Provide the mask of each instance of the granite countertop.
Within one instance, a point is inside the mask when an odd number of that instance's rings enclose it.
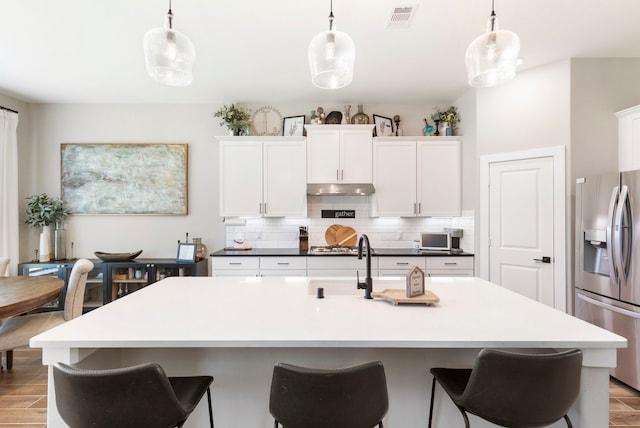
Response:
[[[292,256],[333,257],[356,257],[356,255],[340,253],[310,253],[307,251],[302,251],[296,248],[257,248],[249,250],[219,250],[211,253],[210,257],[237,256]],[[459,253],[448,251],[422,251],[409,248],[374,248],[373,256],[383,257],[388,256],[402,257],[407,256],[424,256],[449,257],[453,256],[470,257],[474,254],[465,252]]]

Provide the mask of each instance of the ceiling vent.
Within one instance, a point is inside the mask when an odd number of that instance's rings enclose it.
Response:
[[[418,5],[401,6],[393,7],[387,24],[387,29],[400,29],[409,28],[410,25],[417,9]]]

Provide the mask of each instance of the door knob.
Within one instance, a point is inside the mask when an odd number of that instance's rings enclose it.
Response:
[[[547,263],[551,263],[551,258],[552,257],[544,256],[540,259],[534,258],[533,260],[537,262]]]

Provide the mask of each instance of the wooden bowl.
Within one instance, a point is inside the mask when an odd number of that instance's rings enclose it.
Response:
[[[119,262],[130,261],[134,259],[140,255],[143,250],[139,250],[139,251],[131,253],[109,253],[97,251],[93,253],[98,257],[98,258],[104,262]]]

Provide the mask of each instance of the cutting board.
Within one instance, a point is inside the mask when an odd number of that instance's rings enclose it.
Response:
[[[356,231],[352,228],[347,226],[342,226],[336,233],[336,246],[355,246],[357,239],[357,235]]]
[[[428,306],[432,304],[439,303],[440,299],[435,294],[428,290],[425,290],[425,294],[409,298],[406,297],[406,289],[386,289],[381,292],[372,292],[371,296],[375,298],[380,298],[388,301],[396,305],[401,303],[418,304],[425,304]]]
[[[333,224],[328,228],[327,229],[325,233],[325,239],[328,245],[332,246],[336,246],[337,244],[336,235],[338,231],[342,228],[342,225],[337,224]]]

